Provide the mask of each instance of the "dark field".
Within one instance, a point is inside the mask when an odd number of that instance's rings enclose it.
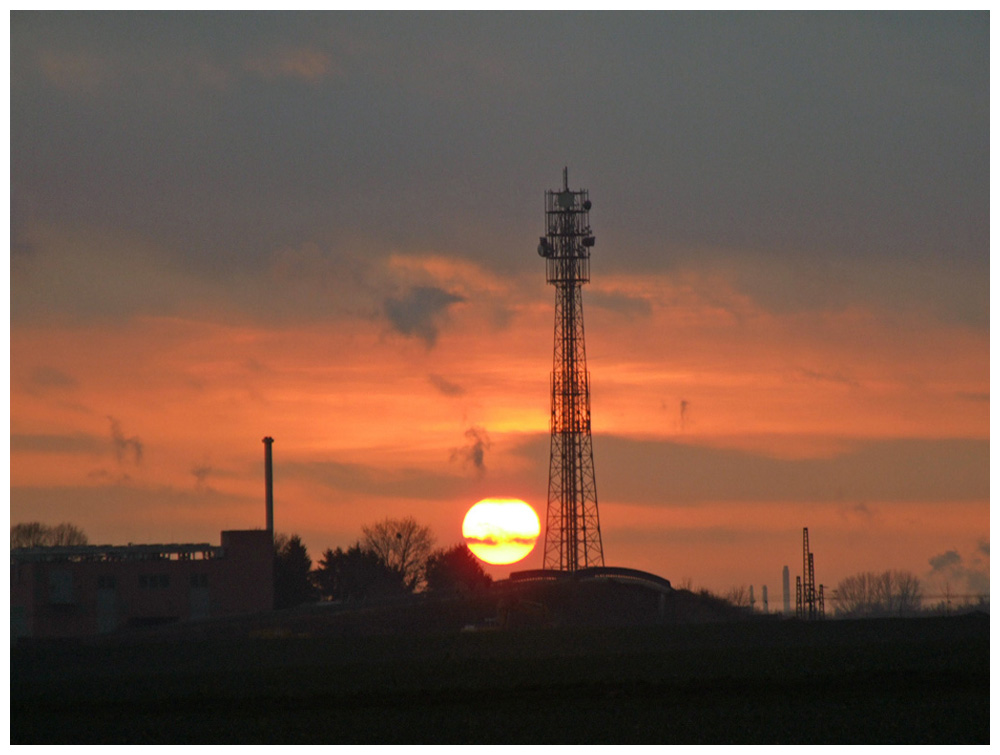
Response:
[[[983,614],[954,617],[821,622],[753,621],[622,627],[528,628],[499,631],[369,634],[334,632],[309,636],[137,635],[101,644],[31,644],[13,649],[11,665],[11,743],[989,743],[989,618]],[[281,634],[272,628],[254,634]]]

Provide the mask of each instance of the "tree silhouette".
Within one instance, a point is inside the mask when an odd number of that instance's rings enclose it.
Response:
[[[439,550],[431,554],[427,560],[425,569],[427,588],[432,591],[449,590],[474,590],[486,588],[492,583],[492,577],[486,573],[479,562],[464,543],[460,543],[447,550]]]
[[[81,529],[72,524],[66,522],[51,526],[36,522],[17,524],[11,527],[10,536],[10,549],[21,548],[88,545],[88,539]]]
[[[279,533],[274,536],[274,586],[275,608],[279,609],[293,607],[316,599],[316,591],[310,578],[310,574],[312,563],[306,548],[298,535],[287,536]]]
[[[914,613],[920,609],[922,594],[919,579],[910,572],[888,570],[881,573],[861,572],[846,578],[838,584],[833,597],[839,614],[850,616],[873,616],[902,615]]]
[[[396,571],[401,577],[406,590],[413,591],[423,582],[425,564],[435,541],[429,527],[419,525],[411,516],[403,519],[387,518],[373,525],[363,527],[363,548],[373,552],[390,568]]]
[[[338,547],[335,551],[327,549],[313,574],[313,580],[323,597],[332,600],[362,600],[369,597],[377,597],[407,592],[401,574],[387,565],[374,551],[363,548],[359,542],[351,546],[345,551]]]
[[[732,586],[723,598],[736,607],[745,608],[750,608],[750,602],[749,592],[745,585]]]

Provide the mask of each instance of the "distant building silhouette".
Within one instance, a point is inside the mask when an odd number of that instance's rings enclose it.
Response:
[[[119,629],[271,611],[274,606],[274,566],[273,501],[271,437],[264,437],[266,530],[223,530],[218,547],[210,544],[88,545],[11,549],[11,638],[36,637],[48,638],[85,636],[112,632]]]
[[[11,640],[21,637],[72,637],[99,634],[127,628],[268,611],[273,607],[273,538],[267,530],[222,531],[220,545],[201,544],[107,545],[27,548],[11,550]]]

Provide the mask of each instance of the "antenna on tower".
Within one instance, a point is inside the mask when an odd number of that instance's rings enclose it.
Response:
[[[546,261],[547,281],[556,288],[553,371],[551,375],[550,462],[543,568],[571,572],[584,568],[604,565],[595,482],[591,432],[589,376],[586,363],[581,286],[589,281],[590,249],[596,244],[589,225],[590,200],[587,190],[571,191],[568,186],[568,167],[564,167],[562,191],[545,191],[546,236],[541,237],[538,252]]]

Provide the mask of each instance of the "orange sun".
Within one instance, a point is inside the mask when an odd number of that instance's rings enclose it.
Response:
[[[531,552],[540,533],[540,523],[537,515],[530,505],[518,499],[484,499],[472,506],[464,518],[462,532],[467,545],[474,555],[486,563],[498,565],[514,563],[524,558]]]

